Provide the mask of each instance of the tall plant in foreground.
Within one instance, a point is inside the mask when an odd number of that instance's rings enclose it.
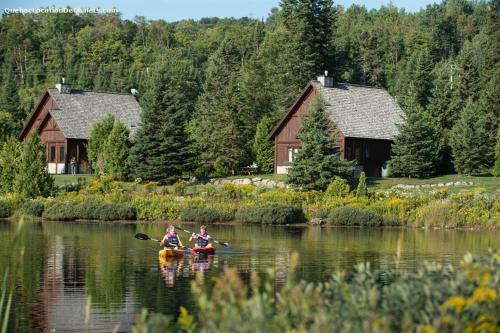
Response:
[[[495,162],[493,172],[494,175],[498,177],[499,175],[500,177],[500,126],[498,127],[497,136],[496,150],[495,157]]]
[[[18,171],[15,178],[14,185],[14,191],[28,198],[34,198],[38,196],[48,196],[52,194],[54,190],[54,183],[53,179],[48,173],[45,164],[45,156],[44,147],[36,132],[30,135],[24,143],[20,160]]]
[[[364,171],[360,173],[359,180],[356,192],[356,197],[365,197],[367,196],[367,192],[366,175]]]
[[[115,120],[114,116],[108,114],[100,121],[94,124],[92,128],[87,146],[88,157],[90,162],[92,166],[93,172],[97,175],[104,175],[105,173],[106,156],[105,153],[106,143],[109,135],[113,128]]]
[[[308,117],[303,119],[302,130],[298,135],[298,137],[302,143],[302,147],[299,151],[289,170],[288,177],[288,182],[305,190],[325,190],[335,176],[340,176],[344,178],[351,178],[354,168],[350,162],[340,160],[340,149],[336,142],[338,137],[335,131],[336,128],[334,124],[330,122],[324,109],[323,103],[320,99],[316,99],[311,104],[308,111]]]
[[[256,162],[259,168],[260,172],[265,173],[272,173],[274,169],[274,143],[268,139],[268,135],[273,127],[274,123],[270,116],[264,116],[258,124],[256,130],[253,146],[253,151],[255,155]]]

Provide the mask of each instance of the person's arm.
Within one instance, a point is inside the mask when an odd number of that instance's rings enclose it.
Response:
[[[189,241],[193,241],[195,239],[196,235],[194,233],[190,236]]]
[[[165,235],[162,239],[160,243],[160,246],[162,246],[166,245],[166,241],[167,235]]]
[[[184,247],[181,240],[179,236],[177,235],[178,242],[180,246],[180,247]]]

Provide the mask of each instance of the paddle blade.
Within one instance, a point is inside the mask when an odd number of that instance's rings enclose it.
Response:
[[[229,247],[229,243],[227,242],[218,241],[217,243],[219,243],[221,245],[225,247]]]
[[[148,240],[150,239],[148,235],[142,233],[138,233],[134,236],[136,239],[143,240]]]

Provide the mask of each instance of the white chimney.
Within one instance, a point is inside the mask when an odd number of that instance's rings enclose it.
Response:
[[[71,87],[70,85],[65,83],[65,77],[62,77],[61,79],[61,83],[56,84],[55,86],[59,93],[66,93],[70,94],[71,92]]]
[[[325,70],[323,75],[318,76],[317,81],[319,81],[323,87],[325,87],[329,88],[333,87],[334,83],[333,77],[329,76],[328,77],[328,72],[329,71]]]

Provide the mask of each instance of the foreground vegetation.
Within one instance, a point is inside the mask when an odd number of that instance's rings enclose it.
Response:
[[[88,183],[82,182],[63,186],[56,197],[29,199],[19,195],[11,194],[0,197],[0,218],[15,215],[32,215],[42,217],[47,220],[73,220],[77,219],[98,220],[178,220],[208,223],[226,221],[237,221],[247,223],[276,224],[294,224],[308,221],[314,224],[356,226],[408,226],[450,228],[500,228],[500,201],[497,193],[487,193],[481,188],[473,188],[453,193],[444,187],[429,188],[424,191],[416,190],[368,190],[360,184],[355,190],[344,180],[337,178],[331,183],[326,191],[298,191],[291,189],[267,189],[249,185],[236,185],[230,182],[220,185],[207,184],[201,185],[179,183],[169,186],[161,186],[156,183],[139,184],[114,181],[105,177],[100,180],[94,179]]]
[[[234,269],[228,268],[215,282],[214,288],[207,292],[201,279],[192,285],[192,291],[197,299],[198,311],[190,315],[183,307],[177,320],[160,314],[148,314],[145,310],[138,316],[134,332],[138,333],[167,331],[192,332],[403,332],[498,332],[500,325],[498,314],[500,310],[500,253],[493,252],[484,257],[465,256],[459,267],[435,264],[425,264],[415,272],[384,270],[373,270],[368,263],[358,265],[352,272],[336,272],[323,283],[294,282],[293,271],[297,264],[297,255],[292,255],[290,272],[283,287],[276,287],[274,271],[270,271],[263,280],[255,273],[251,276],[249,288]]]

